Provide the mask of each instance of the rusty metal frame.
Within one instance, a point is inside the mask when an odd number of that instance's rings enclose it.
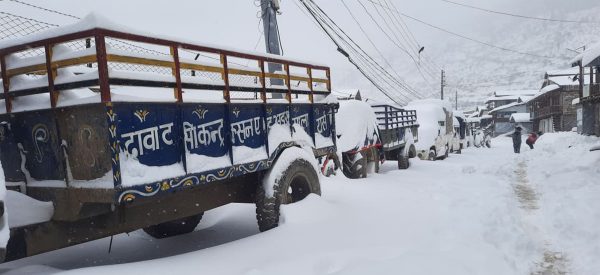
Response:
[[[98,64],[98,82],[101,92],[101,99],[103,103],[111,102],[109,77],[108,72],[108,62],[116,57],[107,53],[106,42],[106,37],[121,39],[137,42],[169,47],[173,57],[173,64],[166,64],[173,68],[175,79],[175,96],[178,102],[182,102],[182,84],[180,70],[194,65],[192,64],[181,64],[179,56],[179,49],[218,54],[222,62],[222,72],[224,83],[223,96],[226,102],[230,102],[230,95],[229,74],[250,75],[260,78],[262,86],[260,90],[262,101],[266,102],[266,78],[279,78],[284,79],[288,87],[286,92],[288,100],[291,101],[291,93],[303,93],[291,89],[291,80],[307,81],[309,88],[309,97],[312,104],[314,94],[313,83],[326,83],[327,91],[331,93],[330,67],[315,65],[289,60],[272,56],[262,56],[182,42],[99,28],[94,29],[71,33],[23,44],[0,49],[0,61],[2,74],[4,94],[7,112],[11,112],[11,97],[17,95],[9,95],[9,81],[13,74],[24,73],[45,68],[48,76],[48,88],[51,98],[52,107],[56,107],[57,93],[54,87],[53,70],[59,67],[88,63],[95,60]],[[94,37],[96,46],[96,57],[86,56],[74,59],[52,62],[51,57],[52,45],[87,38]],[[24,68],[18,68],[11,70],[7,70],[5,56],[17,52],[40,47],[45,49],[46,59],[46,65],[41,64]],[[241,70],[228,68],[227,61],[227,56],[258,61],[260,68],[259,72]],[[286,74],[276,74],[264,72],[264,62],[281,63],[286,69]],[[305,68],[309,78],[290,75],[290,66]],[[312,73],[313,69],[325,71],[326,79],[314,79]],[[207,72],[218,68],[207,68]],[[271,89],[270,92],[278,92]]]

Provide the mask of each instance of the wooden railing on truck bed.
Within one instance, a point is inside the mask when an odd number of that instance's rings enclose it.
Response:
[[[60,90],[64,90],[88,87],[99,87],[102,103],[111,102],[110,85],[136,86],[173,88],[175,102],[183,102],[182,89],[223,90],[223,101],[230,103],[232,91],[253,92],[260,95],[260,100],[266,104],[268,93],[282,93],[291,104],[293,94],[306,94],[312,104],[315,94],[329,94],[331,90],[330,67],[312,64],[266,55],[247,53],[128,33],[101,28],[94,28],[89,30],[74,32],[0,49],[0,66],[3,90],[0,99],[4,99],[7,113],[11,112],[13,98],[18,97],[49,92],[51,108],[56,107]],[[154,79],[142,78],[110,70],[109,63],[117,63],[166,68],[171,70],[170,79],[160,78]],[[168,47],[170,53],[165,56],[155,56],[139,54],[113,49],[107,46],[107,39],[130,41],[134,43],[142,43],[153,46]],[[90,76],[85,76],[65,81],[55,82],[59,69],[74,66],[91,67],[93,62],[98,69]],[[47,75],[47,84],[19,89],[11,89],[11,79],[21,75]],[[57,54],[53,53],[56,45],[85,40],[87,45],[93,38],[95,46],[83,50]],[[29,58],[24,62],[11,64],[8,59],[14,54],[36,48],[43,48],[44,55],[37,58]],[[180,57],[181,50],[200,54],[208,54],[216,56],[220,60],[218,64],[199,62],[193,59],[185,59]],[[197,72],[221,74],[221,81],[199,81],[193,78]],[[256,85],[234,84],[229,80],[234,76],[249,76],[257,80]],[[257,67],[237,66],[227,60],[232,58],[245,60],[249,62],[256,62]],[[274,72],[264,71],[267,63],[280,64],[284,71]],[[285,85],[268,85],[267,80],[271,81],[279,78]],[[191,70],[191,77],[182,77],[182,70]],[[297,81],[298,85],[294,88],[292,83]],[[300,87],[301,82],[305,83],[306,87]],[[304,72],[292,72],[299,69]],[[318,89],[317,85],[326,86]],[[321,77],[314,75],[320,73]]]

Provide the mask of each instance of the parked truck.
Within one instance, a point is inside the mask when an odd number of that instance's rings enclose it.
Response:
[[[414,144],[417,140],[418,126],[416,119],[416,112],[404,110],[390,105],[370,105],[364,102],[355,100],[348,100],[340,103],[340,108],[337,115],[338,127],[338,147],[341,152],[342,170],[345,176],[352,179],[366,177],[369,172],[378,172],[380,163],[389,160],[397,161],[399,169],[407,169],[409,165],[409,158],[416,157],[416,150]]]
[[[416,157],[416,149],[415,144],[420,139],[418,134],[419,124],[417,120],[417,111],[403,109],[390,105],[373,105],[377,118],[379,130],[382,142],[382,148],[386,160],[396,160],[399,169],[408,169],[410,165],[410,158]]]
[[[193,231],[205,211],[231,203],[255,203],[257,220],[261,232],[278,226],[280,205],[299,201],[311,193],[320,194],[317,158],[328,157],[336,152],[335,125],[334,114],[338,104],[318,100],[331,92],[330,70],[327,66],[265,54],[244,52],[175,39],[149,36],[93,18],[86,22],[0,43],[0,59],[3,92],[0,96],[0,156],[8,188],[19,198],[39,203],[51,211],[49,216],[10,227],[10,239],[6,248],[6,260],[13,260],[143,228],[152,237],[163,238]],[[6,208],[12,218],[26,215],[25,210]],[[265,69],[269,63],[281,65],[283,71],[270,72]],[[272,94],[282,94],[284,99],[271,99]],[[208,57],[198,61],[198,56]]]
[[[442,160],[447,158],[452,151],[458,151],[460,147],[459,137],[455,135],[454,126],[454,117],[452,113],[452,108],[449,103],[438,99],[423,99],[410,102],[406,108],[410,110],[415,110],[419,115],[418,124],[419,122],[419,141],[416,146],[417,151],[417,155],[420,159],[427,160]]]

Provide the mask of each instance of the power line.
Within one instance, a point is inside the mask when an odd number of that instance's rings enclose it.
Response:
[[[567,23],[572,23],[595,24],[600,24],[600,22],[588,21],[565,20],[561,19],[555,19],[536,17],[522,15],[505,12],[491,10],[489,9],[478,7],[462,3],[455,2],[447,0],[440,0],[440,1],[460,6],[478,10],[490,13],[498,14],[508,16],[534,20],[554,22]]]
[[[399,77],[398,73],[385,57],[384,57],[382,53],[367,33],[354,15],[344,1],[345,0],[341,0],[341,1],[343,5],[351,16],[354,21],[370,43],[377,52],[382,60],[386,63],[395,74]]]
[[[378,28],[392,43],[393,44],[404,52],[410,57],[417,67],[417,69],[423,80],[427,81],[414,57],[403,47],[401,46],[395,41],[391,37],[381,26],[375,19],[373,16],[367,9],[360,1],[361,0],[357,0],[357,1],[363,8],[372,21],[373,21]],[[389,24],[388,27],[389,29]]]
[[[425,25],[438,30],[461,38],[467,40],[483,45],[501,50],[518,54],[530,56],[539,58],[552,59],[559,59],[556,57],[546,56],[537,54],[520,51],[505,47],[499,46],[486,42],[466,36],[440,27],[424,21],[399,11],[394,11],[399,14],[410,19]],[[373,2],[373,0],[366,0],[374,4],[382,5],[381,4]]]
[[[405,30],[409,37],[409,41],[413,41],[414,45],[416,46],[415,49],[420,51],[421,45],[412,32],[402,17],[398,15],[399,10],[394,3],[394,1],[389,0],[389,6],[387,0],[383,0],[387,8],[399,24],[403,30]],[[427,57],[425,54],[417,52],[418,57],[423,59],[423,64],[429,67],[430,70],[435,72],[439,71],[443,68],[437,64]],[[391,4],[394,10],[389,9]],[[433,74],[436,76],[438,74]]]
[[[380,91],[388,98],[396,103],[401,105],[411,100],[402,93],[395,94],[398,96],[402,96],[404,99],[394,97],[373,78],[378,76],[374,74],[372,76],[363,69],[362,65],[356,62],[352,56],[347,52],[337,39],[346,44],[351,52],[353,51],[358,56],[358,60],[363,60],[362,62],[373,68],[377,71],[384,73],[384,76],[379,76],[380,82],[386,84],[392,87],[399,87],[404,89],[409,92],[412,92],[409,86],[404,85],[394,78],[365,52],[330,18],[326,15],[322,9],[312,1],[308,0],[301,0],[301,2],[317,23],[326,34],[338,48],[338,51],[348,58],[349,62],[355,66],[367,79]],[[345,39],[341,34],[339,34],[331,24],[333,24],[342,33],[354,44],[354,46],[347,41]],[[396,82],[397,86],[392,85],[386,78]],[[316,6],[315,11],[310,5]],[[318,14],[317,10],[324,14],[322,15]],[[335,34],[339,39],[334,38]],[[331,23],[327,22],[326,17]]]
[[[81,18],[76,16],[64,13],[54,10],[38,6],[24,2],[17,0],[8,0],[10,1],[24,5],[38,9],[43,10],[47,12],[53,13],[76,19],[81,19]]]
[[[9,13],[7,12],[0,11],[0,14],[3,14],[15,17],[29,21],[54,27],[58,27],[59,25],[54,24],[41,21],[26,17]]]
[[[453,32],[437,26],[431,24],[416,18],[403,13],[399,13],[402,15],[415,21],[419,22],[428,26],[439,30],[458,37],[477,43],[490,47],[505,51],[539,58],[552,59],[558,59],[555,57],[545,56],[521,51],[499,46],[486,42],[472,38],[468,37],[464,35]]]
[[[399,86],[417,98],[421,97],[416,91],[416,90],[405,83],[401,83],[399,80],[394,77],[378,63],[367,53],[340,27],[315,3],[311,0],[309,0],[311,4],[315,6],[317,10],[323,14],[333,25],[332,27],[326,20],[324,23],[345,43],[350,47],[350,49],[355,51],[359,57],[363,59],[366,63],[376,70],[384,74],[388,78],[394,82]],[[347,37],[352,44],[345,40],[340,34],[336,32],[333,26],[334,26],[346,37]],[[324,18],[319,15],[320,20],[324,20]],[[383,80],[389,84],[385,77]],[[405,96],[403,93],[399,95]],[[304,1],[301,2],[306,5]],[[391,85],[392,88],[396,86]],[[355,46],[358,50],[354,49]],[[347,52],[345,55],[347,56]]]

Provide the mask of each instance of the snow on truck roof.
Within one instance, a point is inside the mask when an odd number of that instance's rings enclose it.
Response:
[[[337,144],[338,151],[345,152],[364,146],[365,137],[370,136],[377,131],[377,119],[374,111],[368,103],[356,100],[350,100],[346,101],[341,101],[338,111],[336,114],[336,132],[339,136]]]
[[[94,29],[102,29],[119,32],[128,33],[133,33],[139,35],[167,40],[180,43],[190,44],[250,55],[271,59],[282,59],[283,56],[259,52],[250,51],[229,47],[175,37],[161,35],[161,36],[144,31],[140,31],[127,26],[117,24],[102,16],[95,13],[90,13],[83,18],[75,23],[43,31],[33,34],[17,38],[4,40],[0,41],[0,49],[4,49],[16,46],[28,44],[43,40],[74,33],[86,31]],[[292,62],[309,64],[322,67],[327,67],[327,65],[301,59],[285,57],[284,59]]]

